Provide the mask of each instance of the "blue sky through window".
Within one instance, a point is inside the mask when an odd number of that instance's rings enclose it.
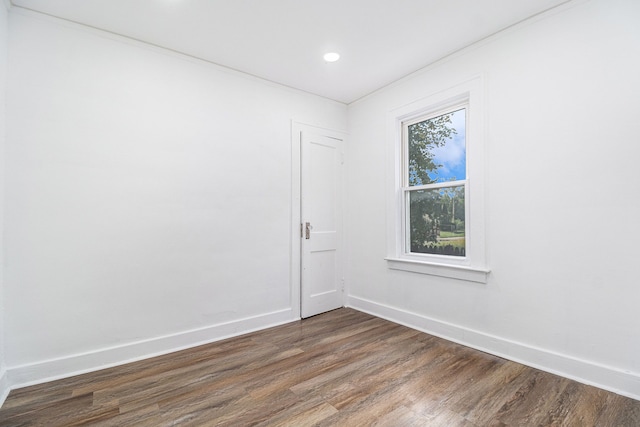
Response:
[[[433,147],[432,152],[434,155],[434,163],[441,166],[435,171],[428,173],[431,179],[438,182],[443,182],[455,180],[462,180],[466,179],[466,118],[465,109],[461,109],[451,113],[451,122],[457,133],[447,140],[445,144],[441,147]]]

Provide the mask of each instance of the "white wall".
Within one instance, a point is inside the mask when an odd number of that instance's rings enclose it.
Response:
[[[9,392],[8,376],[6,374],[5,353],[4,336],[5,332],[4,319],[5,308],[4,297],[4,284],[3,280],[4,258],[3,250],[4,246],[3,232],[4,224],[4,154],[6,129],[5,122],[6,88],[7,55],[8,45],[8,12],[6,4],[2,3],[0,6],[0,406]]]
[[[349,106],[350,160],[348,189],[349,305],[480,348],[632,396],[640,399],[640,350],[638,304],[640,300],[637,265],[640,254],[640,180],[638,174],[640,116],[640,2],[633,0],[579,1],[491,38]],[[488,266],[492,272],[486,285],[387,269],[386,262],[385,220],[387,132],[388,111],[464,81],[475,75],[482,75],[486,84],[487,208],[486,213]]]
[[[99,32],[15,9],[11,14],[11,50],[9,60],[6,232],[6,301],[6,360],[14,386],[165,351],[294,319],[290,282],[291,119],[337,130],[346,129],[346,106],[237,73],[216,66]]]

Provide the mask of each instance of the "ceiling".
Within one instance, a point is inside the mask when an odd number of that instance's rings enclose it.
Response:
[[[11,0],[14,6],[33,10],[174,50],[275,82],[348,104],[449,54],[525,19],[566,2],[568,0]],[[340,52],[341,59],[334,63],[325,63],[323,54],[330,51]]]

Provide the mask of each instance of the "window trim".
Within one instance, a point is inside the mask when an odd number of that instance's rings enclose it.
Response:
[[[483,283],[486,283],[489,270],[486,265],[485,252],[485,215],[484,116],[483,81],[481,76],[469,80],[390,111],[388,115],[389,146],[387,216],[387,267],[393,269]],[[466,242],[465,257],[456,257],[433,254],[418,254],[406,252],[405,213],[405,175],[406,149],[403,136],[404,124],[463,104],[466,109],[466,150],[467,172],[465,182],[465,214]]]

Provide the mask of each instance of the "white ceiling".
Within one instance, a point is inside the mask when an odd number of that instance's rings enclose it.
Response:
[[[447,55],[527,18],[563,3],[568,0],[12,0],[12,5],[37,11],[171,49],[272,81],[346,103],[352,102]],[[342,54],[337,63],[325,63],[321,55],[330,50]]]

